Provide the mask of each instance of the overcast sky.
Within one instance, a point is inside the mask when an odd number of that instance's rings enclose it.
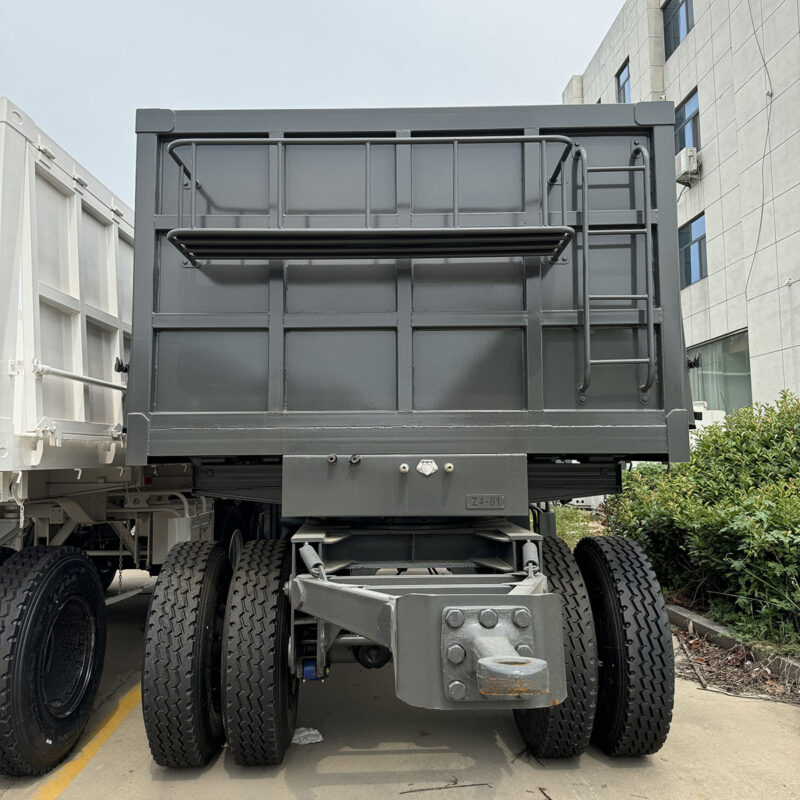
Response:
[[[541,104],[559,103],[568,77],[583,70],[623,4],[623,0],[496,0],[487,3],[474,0],[282,0],[138,0],[94,2],[87,0],[0,0],[0,89],[123,200],[132,205],[135,167],[134,114],[136,107],[197,108],[270,108]]]

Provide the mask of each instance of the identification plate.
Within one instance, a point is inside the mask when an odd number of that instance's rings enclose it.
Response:
[[[501,494],[466,494],[466,505],[467,509],[504,509],[506,500],[505,495]]]

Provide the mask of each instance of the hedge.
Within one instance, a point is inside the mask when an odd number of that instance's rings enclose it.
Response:
[[[698,434],[689,464],[642,464],[623,474],[623,492],[605,503],[609,531],[638,540],[653,561],[663,585],[708,605],[713,616],[737,624],[753,636],[800,648],[800,433],[800,398],[784,392],[775,405],[756,404],[728,414],[723,422],[705,428]]]

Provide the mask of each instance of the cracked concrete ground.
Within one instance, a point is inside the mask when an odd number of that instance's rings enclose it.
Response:
[[[7,800],[58,798],[69,800],[145,800],[152,798],[207,800],[250,798],[320,798],[326,800],[381,800],[385,798],[448,800],[511,798],[624,800],[789,799],[800,799],[800,707],[706,692],[687,680],[678,680],[673,727],[664,749],[654,756],[641,759],[609,759],[593,748],[578,760],[538,762],[526,757],[510,713],[484,712],[442,713],[407,707],[394,697],[390,668],[370,672],[356,665],[337,665],[326,684],[303,685],[298,725],[320,730],[322,743],[291,746],[285,764],[278,768],[242,769],[224,751],[203,770],[169,771],[156,766],[150,758],[139,706],[136,702],[101,746],[91,744],[90,734],[97,731],[137,684],[148,595],[140,595],[109,607],[109,649],[97,707],[83,744],[96,751],[90,759],[73,753],[72,766],[35,780],[0,778],[0,799]]]

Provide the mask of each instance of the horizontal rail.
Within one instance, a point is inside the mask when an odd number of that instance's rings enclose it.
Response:
[[[172,141],[167,147],[167,152],[177,164],[185,169],[188,179],[192,178],[188,165],[174,152],[179,147],[202,146],[221,146],[242,145],[249,146],[300,145],[325,146],[332,145],[379,145],[452,144],[493,143],[562,143],[564,147],[557,164],[548,182],[553,184],[574,145],[574,141],[570,137],[554,134],[547,135],[446,136],[394,137],[269,137],[182,138]]]
[[[127,390],[126,386],[121,384],[117,384],[101,379],[75,373],[48,365],[43,364],[37,360],[34,360],[33,369],[34,374],[39,375],[51,375],[88,384],[123,392]]]

